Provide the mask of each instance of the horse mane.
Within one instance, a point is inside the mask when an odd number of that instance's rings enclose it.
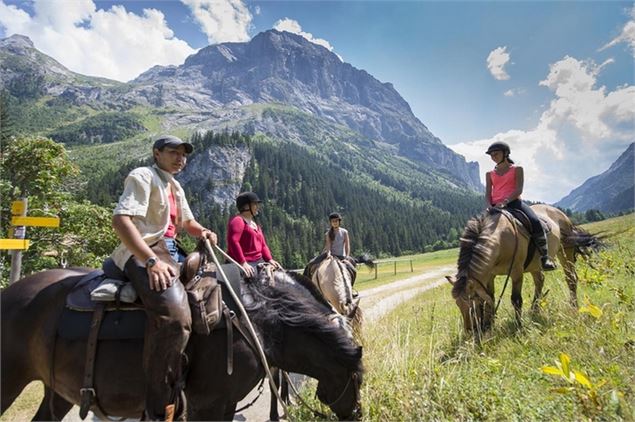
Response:
[[[262,335],[274,344],[282,342],[282,328],[286,326],[298,328],[311,333],[319,338],[329,349],[336,351],[335,358],[350,370],[361,371],[362,367],[358,346],[355,342],[347,322],[341,315],[333,312],[331,306],[315,287],[309,279],[299,274],[291,272],[275,272],[272,280],[259,280],[246,284],[254,299],[254,304],[246,307],[250,317],[259,328],[264,331]]]
[[[462,295],[467,287],[468,275],[474,267],[482,263],[486,262],[490,252],[490,248],[482,242],[478,243],[485,230],[494,219],[487,213],[482,213],[468,221],[460,240],[460,249],[457,264],[458,271],[456,277],[452,290],[452,296],[455,299]]]

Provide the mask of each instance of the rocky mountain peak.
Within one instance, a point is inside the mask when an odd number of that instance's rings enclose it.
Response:
[[[19,54],[24,53],[24,50],[29,49],[35,49],[34,45],[30,38],[26,36],[18,34],[15,34],[0,40],[0,48],[5,49],[15,54]]]
[[[578,211],[585,211],[591,209],[598,209],[602,211],[615,212],[633,209],[635,205],[634,199],[635,189],[635,181],[633,177],[635,173],[635,141],[628,146],[628,147],[606,171],[590,178],[559,201],[554,205],[564,208],[568,208]]]

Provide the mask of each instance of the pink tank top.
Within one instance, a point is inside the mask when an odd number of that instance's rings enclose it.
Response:
[[[491,199],[493,204],[497,204],[510,197],[512,193],[516,190],[516,166],[510,166],[509,170],[504,174],[502,176],[497,174],[496,171],[491,171],[490,174],[492,185]]]

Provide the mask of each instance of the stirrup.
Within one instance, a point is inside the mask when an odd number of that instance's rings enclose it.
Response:
[[[551,258],[547,255],[541,257],[541,266],[543,271],[552,271],[556,269],[557,267],[556,265]]]

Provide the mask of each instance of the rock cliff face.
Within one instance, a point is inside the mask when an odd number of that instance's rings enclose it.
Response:
[[[224,207],[231,206],[239,193],[245,173],[252,157],[248,147],[217,147],[212,149],[208,149],[197,154],[193,158],[188,164],[184,172],[178,176],[179,181],[188,187],[190,191],[197,193],[201,202],[208,203],[222,204]]]
[[[455,182],[474,190],[481,190],[478,164],[464,159],[442,144],[412,112],[408,104],[390,83],[382,83],[366,72],[340,60],[338,56],[298,35],[272,30],[258,34],[247,43],[226,43],[204,47],[179,66],[155,66],[127,84],[74,74],[52,59],[37,51],[26,37],[14,36],[0,41],[0,88],[11,88],[29,73],[37,86],[36,94],[53,96],[71,106],[87,105],[99,109],[125,110],[139,106],[161,110],[164,129],[176,126],[190,128],[219,127],[222,122],[254,133],[261,132],[269,136],[281,132],[289,132],[288,128],[278,127],[269,119],[258,119],[259,114],[251,111],[260,104],[280,104],[354,132],[364,145],[376,141],[392,146],[395,154],[408,158],[443,174],[451,174]],[[241,124],[236,126],[236,116],[240,116]],[[22,64],[15,67],[16,59]],[[303,143],[302,136],[297,141]]]
[[[591,209],[596,209],[609,212],[616,212],[633,209],[635,205],[634,195],[635,191],[635,143],[631,143],[624,153],[611,165],[609,169],[599,175],[590,178],[581,185],[555,204],[562,208],[569,208],[575,211],[585,211]]]

